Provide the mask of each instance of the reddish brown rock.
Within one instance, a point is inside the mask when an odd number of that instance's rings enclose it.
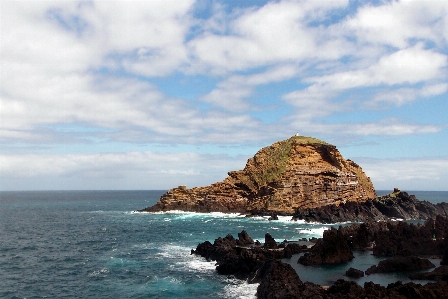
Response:
[[[206,212],[214,211],[272,215],[274,213],[281,215],[292,215],[298,207],[302,209],[313,208],[333,204],[337,206],[342,203],[349,202],[363,202],[376,196],[372,183],[362,170],[360,166],[350,160],[345,160],[335,146],[326,143],[317,139],[301,136],[294,136],[286,140],[275,143],[258,151],[253,158],[249,159],[243,170],[229,172],[227,178],[222,181],[208,186],[189,189],[184,186],[173,188],[163,195],[155,206],[143,209],[148,212],[175,210]]]

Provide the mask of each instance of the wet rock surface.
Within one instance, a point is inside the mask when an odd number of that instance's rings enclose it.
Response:
[[[345,274],[347,277],[356,278],[364,277],[364,272],[362,271],[351,267],[351,268],[348,269]]]
[[[247,241],[253,239],[244,231],[238,234],[239,240],[235,239],[231,234],[223,238],[219,237],[212,244],[208,241],[198,244],[197,248],[190,253],[199,255],[210,261],[216,261],[217,265],[216,269],[218,273],[228,275],[234,275],[239,278],[246,279],[253,275],[266,261],[285,258],[289,258],[294,254],[302,252],[303,248],[299,245],[295,243],[286,243],[281,249],[269,233],[265,235],[265,241],[264,245],[256,245]]]
[[[401,272],[405,271],[422,270],[433,268],[436,266],[427,259],[424,259],[412,256],[408,256],[404,257],[400,256],[398,257],[392,257],[382,261],[377,265],[373,265],[364,272],[368,275],[375,273]]]
[[[198,245],[192,253],[217,262],[217,273],[230,275],[260,284],[257,290],[257,298],[308,298],[312,299],[375,298],[401,299],[406,298],[448,298],[448,266],[441,266],[430,272],[418,273],[412,273],[409,278],[416,279],[434,280],[438,282],[423,285],[412,282],[404,284],[400,280],[385,287],[368,281],[362,286],[353,281],[347,281],[341,278],[327,288],[308,282],[303,282],[306,278],[298,276],[293,267],[278,260],[285,258],[289,258],[294,254],[302,252],[307,249],[299,244],[285,241],[278,245],[270,234],[265,234],[265,243],[257,245],[252,243],[252,238],[243,230],[237,240],[230,235],[215,240],[213,244],[207,241]],[[448,249],[446,239],[443,237],[448,235],[448,221],[441,216],[418,225],[401,222],[369,222],[331,229],[326,231],[321,239],[317,239],[315,245],[304,256],[308,255],[307,260],[311,266],[317,261],[316,265],[327,263],[331,264],[342,263],[351,259],[351,249],[359,249],[372,248],[372,243],[374,252],[376,247],[384,248],[375,252],[380,255],[393,254],[391,257],[368,269],[365,274],[396,271],[414,271],[435,267],[427,259],[411,256],[416,252],[422,252],[444,256]],[[362,277],[363,271],[351,268],[347,271],[346,276],[351,277]],[[387,251],[383,251],[386,246],[392,247]],[[417,242],[427,242],[420,246]]]
[[[313,265],[326,265],[346,263],[354,258],[353,252],[351,250],[348,244],[347,239],[344,235],[341,228],[337,230],[334,228],[329,229],[331,230],[326,230],[323,235],[323,238],[318,240],[316,244],[311,248],[311,250],[304,255],[299,258],[298,263],[308,266]]]

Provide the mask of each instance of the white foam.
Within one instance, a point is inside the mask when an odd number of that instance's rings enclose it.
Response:
[[[157,253],[157,255],[168,258],[175,258],[177,259],[185,257],[190,255],[191,250],[192,249],[187,247],[175,245],[162,245],[157,248],[163,252],[161,252]]]
[[[322,237],[324,232],[324,231],[328,229],[327,227],[319,227],[317,228],[305,228],[307,229],[301,228],[295,228],[297,229],[299,234],[301,234],[311,236],[315,236]]]
[[[214,272],[216,268],[216,263],[207,261],[204,258],[192,256],[191,260],[184,263],[187,268],[192,270],[196,272],[202,272],[200,273],[209,272]]]
[[[250,299],[255,299],[256,297],[257,288],[259,284],[248,284],[247,282],[235,279],[226,279],[227,285],[224,287],[225,293],[223,296],[225,298]]]

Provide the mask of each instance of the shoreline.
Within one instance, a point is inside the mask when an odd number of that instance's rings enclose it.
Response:
[[[234,239],[231,235],[218,239],[212,244],[208,241],[200,244],[192,253],[203,256],[208,260],[216,261],[216,269],[219,274],[232,275],[248,282],[259,282],[257,289],[257,298],[275,298],[270,295],[275,294],[276,298],[306,298],[297,295],[310,292],[323,298],[332,298],[337,294],[341,295],[341,289],[355,289],[364,294],[371,292],[384,294],[396,292],[400,292],[404,289],[422,290],[433,293],[442,290],[448,295],[447,275],[436,281],[432,279],[420,280],[411,279],[391,280],[386,283],[378,283],[368,277],[379,271],[384,278],[388,272],[412,274],[410,273],[424,274],[436,270],[448,274],[448,266],[438,266],[448,264],[448,245],[442,253],[437,246],[448,243],[444,238],[440,238],[426,246],[433,250],[429,255],[439,257],[431,259],[434,263],[425,258],[420,258],[416,256],[425,257],[420,248],[414,248],[414,252],[407,254],[399,253],[392,257],[379,251],[377,247],[381,247],[381,240],[370,250],[358,245],[371,244],[368,239],[353,241],[353,232],[361,232],[365,231],[366,224],[354,224],[337,230],[333,228],[325,232],[323,238],[318,240],[314,245],[309,241],[291,241],[275,242],[273,237],[269,234],[265,234],[265,243],[259,243],[255,246],[249,246],[253,241],[244,230],[238,234],[238,239]],[[326,267],[327,272],[331,267],[338,268],[346,268],[352,265],[348,263],[354,259],[358,260],[360,256],[371,256],[370,268],[365,269],[365,260],[363,270],[353,269],[362,273],[363,279],[354,279],[345,276],[339,273],[319,283],[301,276],[310,276],[315,268]],[[377,225],[370,223],[369,233],[381,234],[381,232],[397,237],[393,230],[411,228],[416,225],[387,222]],[[441,226],[448,235],[448,222],[445,218],[439,217],[435,220],[434,225]],[[427,221],[424,225],[420,225],[412,238],[419,238],[419,231],[424,231],[431,224]],[[328,255],[329,250],[324,248],[340,248],[339,252]],[[296,258],[304,270],[302,274],[298,269]],[[311,265],[302,257],[311,257]],[[350,243],[351,256],[347,254],[347,247]],[[385,231],[377,231],[379,227],[387,227]],[[327,257],[321,256],[322,252],[327,252]],[[396,268],[398,260],[400,268]],[[364,280],[364,288],[360,285]]]

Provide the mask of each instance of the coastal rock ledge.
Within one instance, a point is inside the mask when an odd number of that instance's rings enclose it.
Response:
[[[155,212],[173,210],[178,210],[200,212],[230,212],[263,215],[277,214],[282,215],[293,215],[297,209],[316,208],[329,205],[338,205],[348,202],[360,203],[376,196],[372,182],[365,174],[359,165],[352,161],[344,159],[335,146],[314,138],[302,136],[294,136],[289,139],[277,142],[258,151],[255,156],[249,159],[244,169],[230,172],[224,180],[205,187],[197,187],[189,189],[183,186],[171,189],[162,196],[156,205],[144,209],[141,211]]]

